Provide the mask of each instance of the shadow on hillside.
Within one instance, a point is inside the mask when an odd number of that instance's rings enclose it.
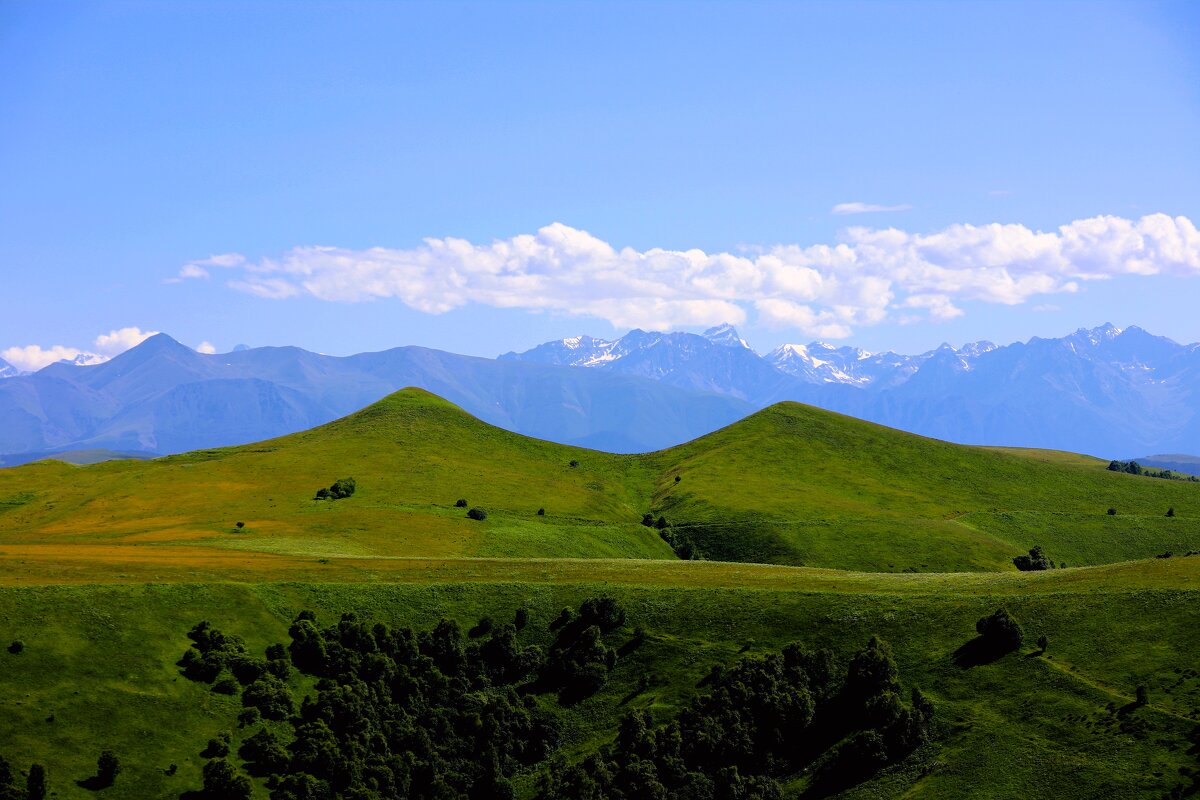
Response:
[[[86,790],[95,792],[108,788],[114,784],[111,779],[105,779],[98,775],[93,775],[84,779],[79,779],[75,781],[76,785]]]
[[[953,655],[954,663],[963,670],[992,663],[1005,655],[1008,651],[998,647],[981,636],[977,636],[957,649]]]

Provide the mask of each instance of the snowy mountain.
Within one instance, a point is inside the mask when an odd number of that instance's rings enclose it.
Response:
[[[420,386],[445,397],[492,424],[540,438],[627,453],[673,445],[712,431],[775,401],[801,401],[923,435],[965,443],[1053,448],[1125,460],[1135,453],[1200,453],[1200,345],[1181,345],[1138,328],[1106,325],[1057,338],[1037,338],[1000,347],[987,342],[941,347],[920,355],[878,354],[820,343],[782,346],[763,357],[752,351],[730,325],[699,334],[634,331],[610,341],[580,335],[491,360],[408,346],[336,359],[291,347],[250,348],[219,355],[203,355],[161,334],[106,362],[87,366],[57,362],[35,373],[0,380],[0,461],[18,463],[20,454],[92,449],[165,453],[259,440],[310,427],[353,411],[405,386]]]
[[[645,377],[688,390],[722,394],[753,402],[778,392],[790,382],[789,378],[755,353],[729,324],[708,329],[704,334],[648,332],[637,329],[614,341],[601,340],[588,336],[579,336],[546,343],[523,353],[510,352],[498,357],[502,361],[517,361],[591,368],[616,374]]]
[[[1200,417],[1193,398],[1200,398],[1200,345],[1181,345],[1133,326],[1123,330],[1109,324],[1056,339],[1037,338],[1001,347],[983,340],[956,348],[948,344],[922,354],[870,353],[858,348],[820,343],[786,344],[761,357],[744,346],[737,347],[736,369],[731,368],[733,348],[717,348],[711,335],[744,344],[729,325],[696,334],[633,332],[611,343],[575,337],[502,358],[573,364],[614,373],[637,374],[677,385],[731,395],[760,407],[785,399],[806,402],[902,429],[959,442],[1046,447],[1118,457],[1133,452],[1200,451]],[[590,342],[589,357],[572,360],[561,355]]]
[[[24,374],[24,373],[2,359],[0,359],[0,379],[15,377]]]

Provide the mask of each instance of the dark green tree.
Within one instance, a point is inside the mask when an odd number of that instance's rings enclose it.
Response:
[[[122,768],[118,757],[110,750],[105,750],[98,756],[96,777],[98,786],[103,787],[112,786],[116,778],[120,773]]]
[[[223,759],[215,759],[207,762],[202,770],[203,780],[202,795],[208,800],[250,800],[252,793],[252,788],[249,779],[243,775],[239,774],[229,762]]]
[[[35,763],[30,766],[26,781],[26,800],[45,800],[47,793],[47,789],[45,768],[40,764]]]
[[[1005,608],[1000,608],[992,614],[978,620],[976,626],[977,631],[989,648],[998,653],[1007,653],[1020,647],[1023,641],[1023,631],[1015,618]]]

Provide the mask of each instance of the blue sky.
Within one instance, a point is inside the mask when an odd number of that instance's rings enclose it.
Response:
[[[631,326],[697,329],[731,316],[756,349],[819,338],[905,352],[984,338],[1005,342],[1109,322],[1139,325],[1182,341],[1200,341],[1200,241],[1200,5],[1193,3],[441,3],[10,3],[0,4],[0,349],[53,346],[111,354],[143,331],[165,331],[190,345],[292,344],[327,353],[348,353],[413,343],[486,356],[581,332],[611,336]],[[849,204],[894,209],[845,213]],[[97,344],[98,334],[136,328]]]

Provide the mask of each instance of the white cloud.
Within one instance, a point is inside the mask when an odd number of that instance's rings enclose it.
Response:
[[[1076,221],[1047,233],[1012,224],[954,225],[931,234],[915,234],[893,228],[848,227],[836,243],[749,248],[742,254],[681,250],[618,248],[585,232],[556,222],[532,233],[480,245],[454,238],[428,239],[415,248],[354,250],[332,247],[297,247],[278,258],[251,262],[239,256],[220,257],[231,266],[230,287],[274,300],[305,296],[340,303],[392,297],[419,311],[435,314],[470,304],[599,317],[619,327],[667,328],[744,321],[751,311],[765,324],[790,327],[820,338],[843,338],[859,327],[885,321],[948,320],[965,314],[962,303],[977,302],[1016,305],[1044,296],[1078,291],[1084,283],[1124,275],[1200,275],[1200,234],[1190,219],[1157,214],[1131,220],[1108,216]]]
[[[38,345],[12,346],[0,352],[0,357],[22,370],[34,371],[62,360],[74,361],[81,364],[94,364],[101,363],[135,346],[151,336],[156,335],[156,331],[145,332],[136,327],[128,327],[101,334],[94,340],[92,349],[87,350],[61,345],[55,345],[44,348]]]
[[[246,264],[246,259],[243,255],[235,253],[213,255],[206,258],[192,261],[186,264],[181,268],[176,276],[165,279],[165,283],[174,284],[193,279],[207,279],[211,277],[209,267],[223,268],[228,269],[242,266]]]
[[[158,331],[142,331],[136,327],[127,327],[99,335],[95,340],[94,344],[98,354],[110,357],[117,355],[139,344],[146,339],[159,333]]]
[[[203,267],[196,264],[186,264],[179,272],[178,278],[183,279],[206,279],[210,277],[209,271]]]
[[[19,369],[26,371],[34,371],[61,360],[73,360],[83,354],[81,350],[60,345],[44,348],[36,345],[10,347],[0,352],[0,357]]]
[[[214,354],[217,352],[215,346],[206,340],[195,348],[197,353],[206,354]]]
[[[892,206],[859,202],[838,203],[831,208],[831,213],[835,215],[849,215],[867,213],[878,213],[897,212],[909,210],[913,207],[908,204],[890,205]]]

